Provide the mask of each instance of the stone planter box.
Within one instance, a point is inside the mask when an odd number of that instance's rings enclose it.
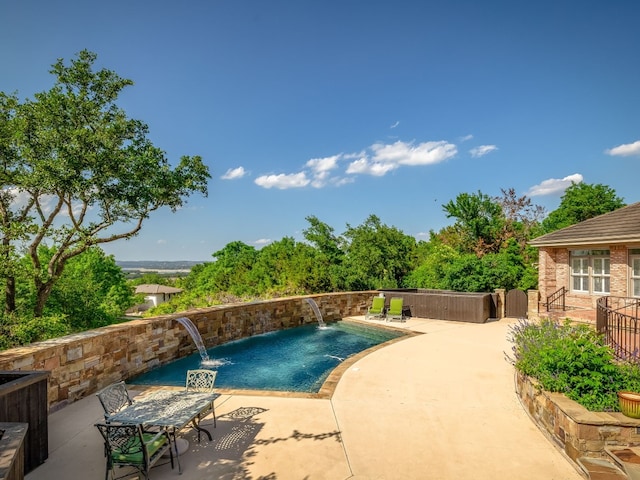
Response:
[[[24,473],[26,474],[45,461],[48,457],[48,400],[47,396],[49,371],[0,371],[0,422],[11,422],[28,423],[25,439],[24,452]]]
[[[28,428],[27,423],[0,423],[0,480],[20,480],[24,479],[24,442]]]
[[[536,381],[516,371],[516,391],[525,409],[544,434],[560,447],[569,458],[576,463],[582,458],[606,459],[608,457],[606,448],[634,447],[640,445],[640,419],[629,418],[620,412],[593,412],[561,394],[548,392],[540,389]]]

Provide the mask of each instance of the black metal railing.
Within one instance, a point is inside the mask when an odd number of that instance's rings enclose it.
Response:
[[[546,307],[548,312],[552,310],[558,310],[565,311],[566,288],[564,286],[552,294],[547,297]]]
[[[606,296],[597,299],[597,310],[596,325],[597,331],[605,335],[607,344],[611,346],[617,358],[640,363],[640,327],[638,315],[640,308],[640,299],[635,298]]]

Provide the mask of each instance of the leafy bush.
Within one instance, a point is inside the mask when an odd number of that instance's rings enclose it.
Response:
[[[0,317],[0,350],[7,349],[40,341],[53,338],[57,338],[71,333],[71,329],[68,325],[68,319],[63,315],[52,315],[41,317],[18,317],[14,315],[1,314]]]
[[[592,411],[619,411],[617,392],[621,390],[630,390],[637,391],[640,387],[640,367],[635,364],[616,361],[613,351],[605,342],[604,337],[596,332],[592,327],[582,324],[561,323],[548,319],[543,319],[539,323],[522,320],[510,328],[508,339],[513,343],[513,357],[508,357],[517,369],[523,373],[538,380],[542,389],[552,392],[560,392]]]

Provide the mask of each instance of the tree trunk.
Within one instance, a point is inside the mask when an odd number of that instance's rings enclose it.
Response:
[[[16,303],[15,299],[16,291],[15,277],[11,276],[8,276],[5,281],[5,313],[10,314],[16,311]]]
[[[37,287],[37,291],[36,300],[33,313],[35,318],[42,317],[45,305],[50,295],[54,283],[52,280],[42,283]]]

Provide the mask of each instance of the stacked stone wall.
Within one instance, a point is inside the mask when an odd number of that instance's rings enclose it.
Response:
[[[175,314],[130,321],[0,352],[0,370],[46,370],[50,372],[48,395],[50,410],[54,410],[89,395],[114,382],[127,379],[174,360],[195,353],[198,349],[190,335],[177,319],[182,316],[187,317],[196,325],[206,347],[211,347],[253,335],[318,322],[315,314],[305,299],[312,298],[317,304],[324,320],[328,322],[355,315],[364,315],[376,291],[360,292],[334,293],[302,297],[291,297],[279,299],[210,307]]]
[[[565,452],[569,458],[575,462],[580,458],[608,458],[604,447],[640,446],[640,420],[627,417],[619,412],[591,412],[577,403],[558,393],[551,393],[541,390],[532,379],[517,372],[516,377],[516,390],[525,408],[533,420],[544,433]]]

